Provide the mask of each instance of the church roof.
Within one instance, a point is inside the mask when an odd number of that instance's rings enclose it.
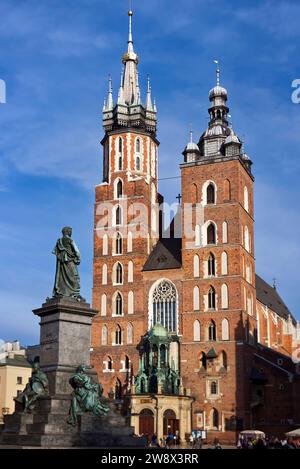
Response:
[[[158,241],[152,252],[150,254],[144,266],[143,270],[146,271],[173,269],[181,268],[181,239],[177,238],[163,238]]]
[[[256,275],[256,295],[258,300],[262,303],[267,306],[271,309],[281,317],[287,320],[290,315],[294,321],[293,315],[292,314],[278,293],[276,289],[263,280],[260,276]]]

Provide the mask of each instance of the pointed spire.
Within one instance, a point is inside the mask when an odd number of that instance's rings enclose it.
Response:
[[[193,131],[191,123],[190,126],[190,143],[193,143]]]
[[[103,108],[103,112],[107,111],[106,110],[106,99],[104,99]]]
[[[136,101],[138,92],[137,87],[137,71],[138,57],[135,53],[133,48],[132,31],[132,19],[133,13],[130,9],[128,13],[129,19],[129,27],[128,48],[127,53],[125,53],[122,60],[125,67],[124,74],[123,83],[124,103],[131,105]]]
[[[132,20],[133,12],[130,7],[128,12],[129,22],[129,27],[128,44],[128,51],[129,53],[130,44],[132,48],[133,43],[132,30]]]
[[[113,96],[112,83],[112,79],[110,75],[109,76],[109,86],[108,95],[107,108],[105,109],[110,110],[114,109],[113,108]]]
[[[136,103],[138,106],[141,102],[141,93],[139,83],[139,73],[137,70],[136,77]]]
[[[146,106],[146,110],[153,111],[153,109],[151,95],[150,77],[148,75],[147,79],[148,83],[147,91]]]
[[[123,66],[121,73],[121,79],[120,86],[118,94],[118,99],[117,103],[122,105],[125,104],[124,101],[123,83],[124,77],[124,68]]]

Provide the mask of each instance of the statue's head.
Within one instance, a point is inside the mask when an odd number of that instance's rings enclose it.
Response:
[[[64,227],[62,230],[62,232],[63,236],[67,236],[71,237],[72,235],[72,228],[70,227]]]
[[[89,368],[89,367],[85,365],[81,365],[77,367],[76,372],[77,373],[85,373]]]
[[[32,366],[34,371],[36,371],[40,369],[40,365],[38,361],[34,361],[33,365]]]

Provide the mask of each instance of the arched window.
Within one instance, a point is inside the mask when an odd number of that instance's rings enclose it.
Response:
[[[132,344],[133,342],[133,327],[131,323],[129,323],[127,327],[127,344]]]
[[[124,362],[124,367],[126,370],[130,370],[130,360],[128,356],[126,354]]]
[[[244,207],[247,212],[249,211],[249,198],[248,189],[245,185],[244,190]]]
[[[117,325],[116,329],[115,330],[115,345],[122,345],[122,331],[120,325]]]
[[[118,316],[124,315],[123,314],[123,300],[122,296],[120,292],[117,292],[113,297],[113,315]]]
[[[114,250],[115,254],[120,255],[123,253],[123,240],[122,235],[118,232],[115,237],[115,245]]]
[[[213,310],[216,309],[216,294],[215,290],[213,286],[211,286],[208,293],[208,308]]]
[[[113,268],[113,284],[118,285],[122,284],[123,282],[123,268],[121,263],[119,262],[115,264]]]
[[[216,325],[214,321],[212,319],[208,327],[208,340],[211,341],[216,341]]]
[[[227,275],[228,273],[228,256],[226,252],[223,252],[221,256],[221,274],[223,275]]]
[[[122,388],[121,383],[119,379],[116,380],[115,389],[115,399],[117,400],[121,400],[122,398]]]
[[[106,316],[107,312],[107,298],[106,294],[102,294],[101,299],[101,316]]]
[[[253,307],[252,296],[248,296],[247,299],[247,313],[250,315],[254,314],[253,313]]]
[[[221,356],[221,365],[223,369],[227,370],[228,363],[227,362],[227,355],[225,351],[222,351]]]
[[[140,171],[141,169],[141,161],[140,156],[136,156],[135,162],[136,170],[136,171]]]
[[[200,294],[199,287],[197,286],[195,286],[193,292],[193,307],[194,311],[198,311],[200,308]]]
[[[127,245],[127,252],[132,252],[132,232],[130,231],[128,232]]]
[[[215,186],[211,183],[210,183],[207,188],[206,192],[206,196],[207,204],[215,204]]]
[[[198,201],[198,189],[196,184],[194,182],[191,187],[191,202],[192,204],[196,204]]]
[[[134,314],[134,295],[133,291],[130,291],[128,294],[128,314]]]
[[[115,225],[121,225],[122,223],[122,208],[118,205],[115,210]]]
[[[228,309],[229,305],[228,294],[228,288],[226,284],[223,284],[221,288],[221,301],[222,309]]]
[[[229,323],[227,319],[225,317],[222,321],[222,340],[225,341],[229,340]]]
[[[210,421],[211,427],[212,429],[217,430],[219,429],[219,414],[218,412],[214,407],[211,411],[210,417]]]
[[[201,226],[197,225],[195,227],[195,246],[200,246],[200,227]]]
[[[206,369],[207,367],[207,360],[205,352],[203,352],[201,353],[200,362],[200,368]]]
[[[231,184],[229,180],[227,178],[224,182],[224,201],[230,201],[231,199]]]
[[[215,276],[216,274],[216,266],[215,257],[213,253],[210,253],[208,260],[208,275],[211,276]]]
[[[119,137],[118,145],[118,149],[119,153],[123,153],[123,141],[121,137]]]
[[[218,385],[217,381],[211,381],[210,386],[210,394],[213,395],[217,395],[218,393]]]
[[[200,262],[199,257],[200,256],[196,255],[194,257],[193,263],[194,263],[193,267],[194,273],[194,277],[196,278],[200,276]]]
[[[106,233],[103,237],[102,244],[103,242],[102,247],[102,254],[104,255],[108,255],[108,236]]]
[[[222,240],[224,244],[228,243],[228,224],[225,220],[222,225]]]
[[[216,228],[214,224],[212,223],[210,223],[207,228],[207,244],[216,244]]]
[[[123,194],[123,184],[121,180],[118,180],[117,184],[116,185],[116,198],[122,198]]]
[[[246,266],[246,278],[247,282],[251,283],[251,267],[248,263]]]
[[[166,280],[162,280],[155,288],[152,294],[152,318],[150,318],[150,325],[155,325],[158,321],[171,332],[177,332],[177,295],[176,290],[173,284]]]
[[[121,137],[120,137],[118,141],[118,170],[120,170],[120,172],[123,168],[123,141]]]
[[[102,330],[101,344],[103,345],[107,345],[108,343],[108,329],[106,325],[103,325]]]
[[[128,266],[128,282],[131,283],[133,282],[133,268],[134,270],[133,262],[131,261],[129,261]]]
[[[197,319],[195,322],[194,320],[194,341],[199,341],[201,340],[200,336],[201,332],[200,327],[200,323]]]
[[[250,252],[250,243],[249,230],[247,226],[245,226],[244,229],[244,246],[247,251]]]
[[[107,369],[110,371],[114,370],[113,369],[113,361],[111,357],[109,355],[107,358]]]
[[[107,265],[105,264],[103,264],[102,269],[102,285],[107,285]]]
[[[139,138],[137,138],[136,141],[136,153],[140,153],[141,149],[141,143]]]

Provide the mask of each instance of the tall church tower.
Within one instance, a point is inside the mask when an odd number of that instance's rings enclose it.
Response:
[[[117,100],[114,102],[111,77],[109,81],[108,97],[103,106],[103,126],[105,133],[102,143],[103,147],[103,182],[96,187],[95,202],[93,297],[93,307],[100,312],[94,321],[92,334],[93,362],[97,370],[102,370],[101,380],[107,393],[112,388],[117,394],[127,375],[137,371],[138,363],[135,363],[136,343],[147,328],[147,321],[143,312],[142,268],[159,235],[157,208],[157,156],[159,143],[156,137],[157,115],[156,104],[152,101],[150,82],[148,77],[146,100],[142,102],[138,71],[138,55],[134,52],[132,32],[132,22],[133,12],[129,11],[129,30],[127,50],[122,59],[123,67]]]
[[[217,71],[217,85],[209,92],[209,125],[196,145],[192,138],[183,153],[185,162],[181,166],[183,215],[182,238],[183,293],[182,306],[182,337],[181,358],[186,365],[182,374],[191,387],[196,400],[193,419],[195,428],[203,427],[209,430],[224,431],[226,425],[226,418],[234,413],[238,420],[248,421],[244,411],[247,390],[243,388],[244,384],[244,352],[248,345],[254,344],[256,331],[256,306],[253,220],[253,176],[251,172],[251,162],[242,149],[242,144],[229,123],[229,109],[227,105],[228,94],[226,89],[220,85],[220,71],[218,66]],[[188,216],[192,221],[192,232],[187,232]],[[190,213],[186,208],[186,204],[190,204]],[[239,393],[236,389],[239,381]]]

